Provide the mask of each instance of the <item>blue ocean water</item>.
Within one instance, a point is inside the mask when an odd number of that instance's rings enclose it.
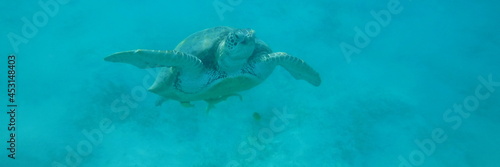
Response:
[[[0,8],[1,31],[4,37],[0,41],[3,66],[0,86],[4,89],[0,119],[1,148],[0,167],[47,166],[55,167],[76,166],[186,166],[190,167],[249,166],[265,167],[312,166],[339,167],[362,166],[409,166],[497,167],[500,163],[500,30],[500,3],[485,0],[444,2],[427,0],[405,0],[350,1],[346,0],[282,1],[245,0],[181,1],[154,1],[41,0],[3,2]],[[103,58],[115,52],[137,49],[171,50],[184,38],[197,31],[215,26],[226,26],[254,29],[258,38],[269,44],[274,51],[286,52],[302,59],[319,72],[323,81],[319,88],[295,79],[283,68],[278,67],[267,80],[255,88],[241,93],[243,100],[232,97],[218,104],[208,113],[204,111],[208,104],[201,101],[194,102],[195,107],[187,108],[174,101],[168,101],[160,107],[155,106],[156,95],[146,91],[158,70],[143,70],[129,65],[106,62]],[[8,57],[11,53],[16,55],[16,100],[15,131],[9,131],[8,97],[6,91],[8,76]],[[10,158],[9,141],[11,132],[15,133],[15,159]]]

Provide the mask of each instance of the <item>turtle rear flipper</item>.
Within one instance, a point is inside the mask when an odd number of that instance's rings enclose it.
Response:
[[[176,67],[182,70],[187,74],[196,75],[200,74],[203,69],[203,65],[202,61],[198,58],[192,55],[177,51],[173,50],[168,50],[164,51],[160,50],[149,50],[137,49],[139,50],[134,50],[115,53],[103,59],[112,62],[128,63],[142,69],[148,68],[165,67]]]
[[[232,94],[226,95],[225,96],[221,96],[216,98],[206,99],[205,100],[208,104],[207,108],[206,109],[207,113],[208,112],[212,109],[215,108],[215,104],[219,103],[223,101],[227,100],[227,98],[234,96],[239,97],[240,101],[244,100],[243,99],[241,95],[236,93]]]
[[[161,97],[158,97],[155,103],[155,106],[160,106],[169,99]]]
[[[305,80],[311,84],[315,86],[319,86],[321,83],[321,79],[318,72],[317,72],[302,60],[296,57],[294,57],[283,52],[274,52],[276,53],[272,53],[265,55],[264,55],[258,60],[260,63],[264,63],[268,65],[269,66],[273,66],[279,65],[286,69],[295,79],[300,80]]]
[[[180,104],[184,107],[191,108],[196,106],[194,104],[190,104],[192,103],[188,101],[181,101]]]

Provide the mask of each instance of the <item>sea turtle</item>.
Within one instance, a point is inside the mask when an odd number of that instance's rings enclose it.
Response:
[[[127,63],[136,66],[142,69],[162,67],[154,83],[148,90],[159,95],[164,99],[172,99],[180,102],[185,106],[191,106],[190,101],[204,100],[209,103],[209,109],[215,104],[231,96],[238,96],[241,98],[237,93],[254,87],[264,81],[272,72],[277,65],[284,67],[295,79],[305,80],[315,86],[319,86],[321,82],[320,75],[302,60],[282,52],[272,52],[268,45],[256,38],[252,29],[240,29],[228,27],[214,27],[197,32],[189,36],[178,44],[174,50],[148,50],[140,49],[115,53],[104,58],[105,61]],[[160,105],[165,100],[161,100],[156,104]]]

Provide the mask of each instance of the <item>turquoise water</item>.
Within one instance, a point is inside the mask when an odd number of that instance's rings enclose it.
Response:
[[[9,158],[9,132],[8,96],[1,97],[3,110],[0,119],[1,149],[0,166],[53,166],[187,166],[192,167],[217,166],[314,166],[337,167],[362,166],[412,166],[495,167],[500,164],[500,57],[500,5],[492,1],[481,0],[472,2],[463,0],[449,2],[397,0],[359,1],[338,0],[292,1],[233,0],[160,2],[75,0],[40,0],[42,1],[3,2],[0,9],[2,39],[0,50],[4,64],[0,85],[6,94],[8,68],[7,59],[8,54],[16,54],[16,116],[15,159]],[[226,26],[255,29],[257,36],[271,46],[272,50],[286,52],[304,60],[320,73],[323,83],[318,87],[294,79],[284,68],[277,68],[267,80],[255,88],[241,93],[243,100],[231,96],[208,113],[204,111],[208,104],[202,101],[192,102],[196,107],[186,108],[174,101],[168,101],[159,107],[155,107],[156,95],[146,91],[158,70],[143,70],[129,65],[106,62],[102,58],[115,52],[137,49],[171,50],[184,38],[197,31],[215,26]]]

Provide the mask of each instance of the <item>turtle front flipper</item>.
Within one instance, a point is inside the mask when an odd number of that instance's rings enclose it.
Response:
[[[177,67],[182,70],[188,74],[198,75],[203,68],[203,64],[201,60],[196,57],[192,55],[181,52],[174,50],[147,50],[137,49],[139,50],[134,50],[115,53],[111,55],[104,58],[104,60],[112,62],[128,63],[142,69],[148,68],[165,67]]]
[[[321,79],[318,72],[317,72],[302,60],[296,57],[294,57],[283,52],[274,52],[276,53],[272,53],[264,55],[263,55],[259,58],[257,63],[263,63],[269,67],[270,65],[273,69],[275,65],[279,65],[286,69],[295,79],[300,80],[305,80],[311,84],[315,86],[319,86],[321,83]]]

